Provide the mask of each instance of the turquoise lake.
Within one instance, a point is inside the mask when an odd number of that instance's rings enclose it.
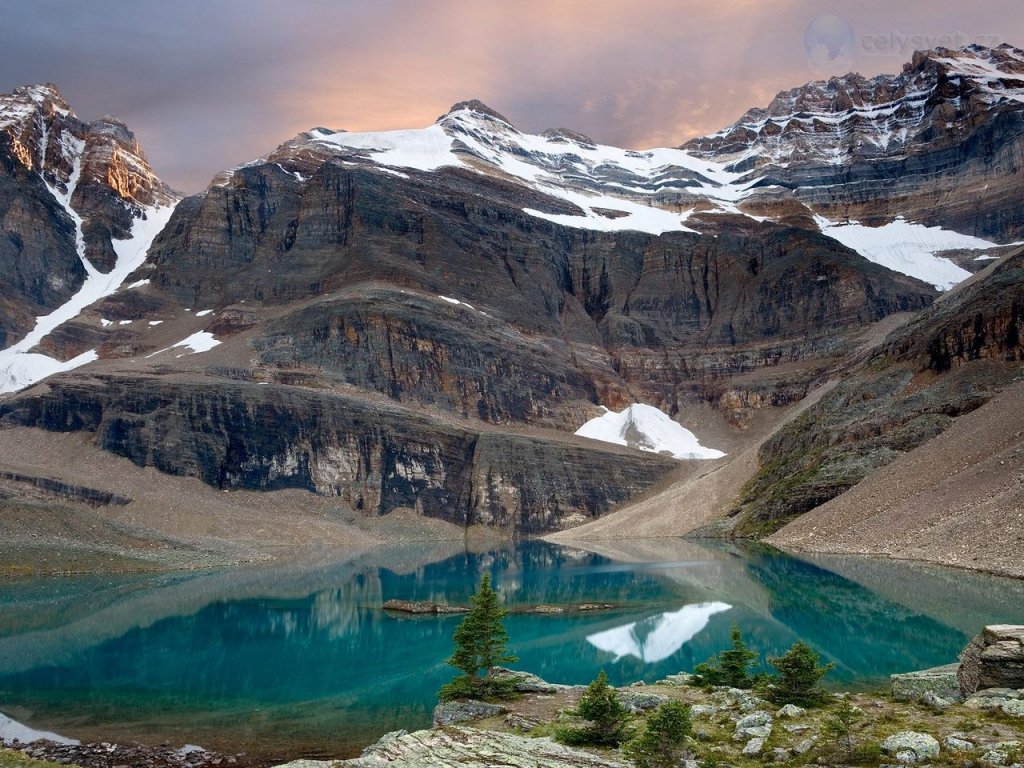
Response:
[[[520,667],[556,682],[588,683],[603,667],[614,684],[655,679],[691,668],[727,645],[731,625],[738,624],[751,646],[764,656],[781,654],[799,637],[837,665],[828,681],[839,688],[884,686],[889,674],[948,663],[985,622],[1024,622],[1024,583],[932,567],[851,557],[797,558],[765,548],[672,541],[592,544],[593,552],[532,541],[473,553],[445,542],[372,551],[344,562],[172,574],[32,579],[0,582],[0,711],[31,726],[82,739],[185,743],[266,757],[349,756],[387,730],[427,726],[436,689],[453,674],[445,664],[459,617],[410,617],[383,612],[381,603],[392,598],[465,603],[484,571],[491,573],[508,608],[604,601],[622,606],[616,610],[583,614],[511,615],[505,620]]]

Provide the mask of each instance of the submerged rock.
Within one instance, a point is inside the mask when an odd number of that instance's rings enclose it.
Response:
[[[469,609],[465,607],[429,602],[425,602],[394,599],[390,599],[383,604],[383,609],[393,611],[414,614],[459,614],[468,613]]]

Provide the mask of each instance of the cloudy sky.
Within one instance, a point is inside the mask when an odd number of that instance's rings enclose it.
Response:
[[[1024,19],[1019,0],[855,0],[306,0],[62,0],[0,0],[0,92],[25,83],[54,82],[84,120],[112,114],[126,121],[140,139],[159,175],[181,191],[200,192],[215,172],[265,153],[299,131],[316,126],[364,130],[424,126],[457,101],[478,97],[526,131],[562,126],[581,130],[600,142],[639,148],[675,144],[731,123],[750,106],[763,105],[778,91],[813,79],[852,70],[868,75],[899,70],[915,48],[1005,42],[1024,46]]]

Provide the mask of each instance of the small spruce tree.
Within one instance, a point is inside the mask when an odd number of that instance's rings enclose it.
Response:
[[[860,721],[861,712],[851,704],[848,699],[842,698],[833,712],[824,720],[822,730],[823,734],[829,737],[829,742],[835,745],[839,757],[845,762],[849,761],[854,749],[853,736],[856,727]]]
[[[575,711],[578,716],[590,722],[588,726],[580,727],[562,727],[556,733],[556,739],[568,744],[584,744],[606,746],[618,746],[624,739],[628,712],[621,702],[617,693],[608,683],[606,673],[602,669],[597,678],[591,682],[581,697]]]
[[[773,702],[784,705],[790,703],[802,706],[815,706],[821,704],[828,695],[819,685],[822,678],[834,667],[834,662],[823,666],[819,664],[820,656],[802,641],[798,641],[781,657],[769,657],[769,663],[778,671],[778,675],[769,687],[768,696]]]
[[[691,710],[689,705],[679,701],[671,701],[661,705],[657,709],[648,719],[642,732],[626,746],[627,755],[633,759],[638,768],[675,768],[685,755],[686,740],[692,732]]]
[[[516,662],[517,658],[506,653],[508,635],[502,623],[507,611],[501,608],[497,594],[492,587],[489,574],[484,574],[477,592],[472,598],[472,607],[454,633],[455,651],[447,662],[463,674],[442,687],[438,696],[444,701],[469,698],[488,699],[505,699],[514,696],[514,680],[493,677],[490,670],[500,664]]]
[[[744,689],[751,688],[755,682],[755,678],[750,675],[750,668],[759,655],[747,647],[738,627],[734,625],[731,630],[732,648],[721,653],[696,666],[694,671],[699,685],[706,687],[725,686]]]

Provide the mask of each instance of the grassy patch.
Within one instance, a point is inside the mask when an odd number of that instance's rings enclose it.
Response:
[[[69,766],[47,761],[37,760],[26,755],[20,751],[0,748],[0,768],[75,768],[75,766]]]

